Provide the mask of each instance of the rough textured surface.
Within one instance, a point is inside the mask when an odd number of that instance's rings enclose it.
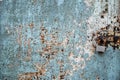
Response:
[[[109,23],[112,19],[113,15],[117,15],[119,13],[114,13],[119,9],[116,7],[110,8],[115,4],[112,4],[114,0],[108,0],[109,10],[104,19],[101,19],[99,14],[104,8],[104,0],[103,3],[98,0],[42,0],[1,0],[0,3],[0,80],[21,80],[23,77],[23,80],[29,80],[30,77],[34,80],[91,80],[120,80],[120,51],[118,50],[113,51],[112,47],[109,47],[104,54],[97,54],[92,47],[87,37],[91,32],[104,26]],[[117,4],[119,0],[115,0],[117,5]]]

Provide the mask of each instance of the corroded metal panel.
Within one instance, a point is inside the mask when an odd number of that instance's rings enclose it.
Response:
[[[96,53],[89,40],[88,36],[90,36],[92,32],[96,32],[96,30],[104,26],[112,20],[113,15],[118,15],[117,10],[119,10],[118,6],[113,7],[112,1],[118,5],[119,0],[68,0],[70,1],[64,0],[0,0],[0,80],[120,80],[120,51],[118,50],[114,51],[110,46],[105,53],[101,55]],[[104,9],[106,4],[108,4],[108,12],[104,15],[104,19],[101,19],[101,13]]]

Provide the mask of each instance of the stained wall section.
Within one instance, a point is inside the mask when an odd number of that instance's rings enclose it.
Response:
[[[70,1],[62,0],[7,0],[2,0],[0,3],[0,80],[18,80],[18,78],[29,78],[29,75],[33,76],[37,76],[40,80],[62,80],[60,79],[67,80],[119,80],[120,78],[120,51],[118,50],[113,51],[112,47],[109,47],[104,54],[98,54],[92,47],[89,41],[88,36],[92,30],[95,31],[97,27],[101,26],[93,20],[97,18],[99,23],[101,21],[99,13],[102,11],[95,7],[103,5],[97,0],[68,0]]]

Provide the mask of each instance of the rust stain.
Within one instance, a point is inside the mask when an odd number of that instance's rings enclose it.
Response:
[[[68,44],[69,42],[68,38],[67,38],[64,40],[60,42],[61,41],[57,41],[58,35],[57,36],[58,32],[55,30],[54,29],[52,33],[48,33],[48,31],[43,25],[42,23],[42,26],[40,28],[40,33],[39,38],[40,36],[40,42],[43,43],[41,44],[46,46],[42,47],[43,48],[39,50],[36,52],[40,53],[41,56],[47,59],[47,63],[46,64],[41,66],[40,64],[35,63],[35,66],[37,70],[37,72],[28,72],[21,74],[17,77],[19,77],[19,80],[32,80],[33,78],[37,80],[39,80],[40,76],[44,75],[46,71],[45,68],[45,67],[47,64],[48,62],[49,64],[50,59],[53,59],[59,52],[62,53],[66,50],[62,48],[61,50],[61,46],[65,45],[64,46]],[[24,45],[27,45],[28,46],[27,55],[24,60],[26,61],[30,61],[31,59],[32,48],[31,47],[31,40],[29,37],[28,41],[27,39],[25,43],[24,41]],[[64,76],[68,74],[66,71],[62,71],[62,67],[60,67],[61,69],[60,74],[58,76],[54,76],[51,78],[55,79],[58,78],[59,80],[64,79]],[[63,61],[60,61],[60,65],[62,66],[63,65]],[[34,28],[31,26],[35,26],[32,24],[28,25],[32,27],[29,28]],[[48,36],[49,38],[51,39],[47,40]]]
[[[40,34],[40,38],[42,43],[46,42],[45,41],[45,37],[44,34]]]
[[[34,79],[39,80],[39,78],[42,74],[41,70],[40,72],[27,72],[23,74],[21,74],[18,76],[18,80],[32,80],[34,77]]]
[[[31,29],[35,26],[34,25],[33,23],[30,23],[29,26]]]
[[[44,66],[43,64],[42,66],[36,63],[37,64],[34,64],[38,71],[36,72],[28,72],[21,74],[18,75],[18,80],[31,80],[36,79],[34,80],[39,80],[40,77],[44,75],[45,75],[46,69],[45,68],[47,64],[47,62]]]

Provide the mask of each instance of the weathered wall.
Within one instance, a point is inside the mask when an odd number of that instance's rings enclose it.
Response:
[[[29,75],[34,76],[38,74],[39,80],[61,80],[62,76],[64,80],[120,80],[120,51],[118,50],[113,51],[111,46],[108,48],[104,54],[100,55],[95,52],[87,38],[88,34],[92,31],[94,31],[100,27],[102,23],[103,19],[101,21],[99,13],[102,11],[99,7],[102,3],[99,3],[99,0],[44,0],[2,0],[0,3],[0,80],[16,80],[25,76],[29,77]],[[110,2],[113,0],[107,0]],[[102,26],[108,23],[106,22]],[[112,11],[108,12],[111,13]]]

